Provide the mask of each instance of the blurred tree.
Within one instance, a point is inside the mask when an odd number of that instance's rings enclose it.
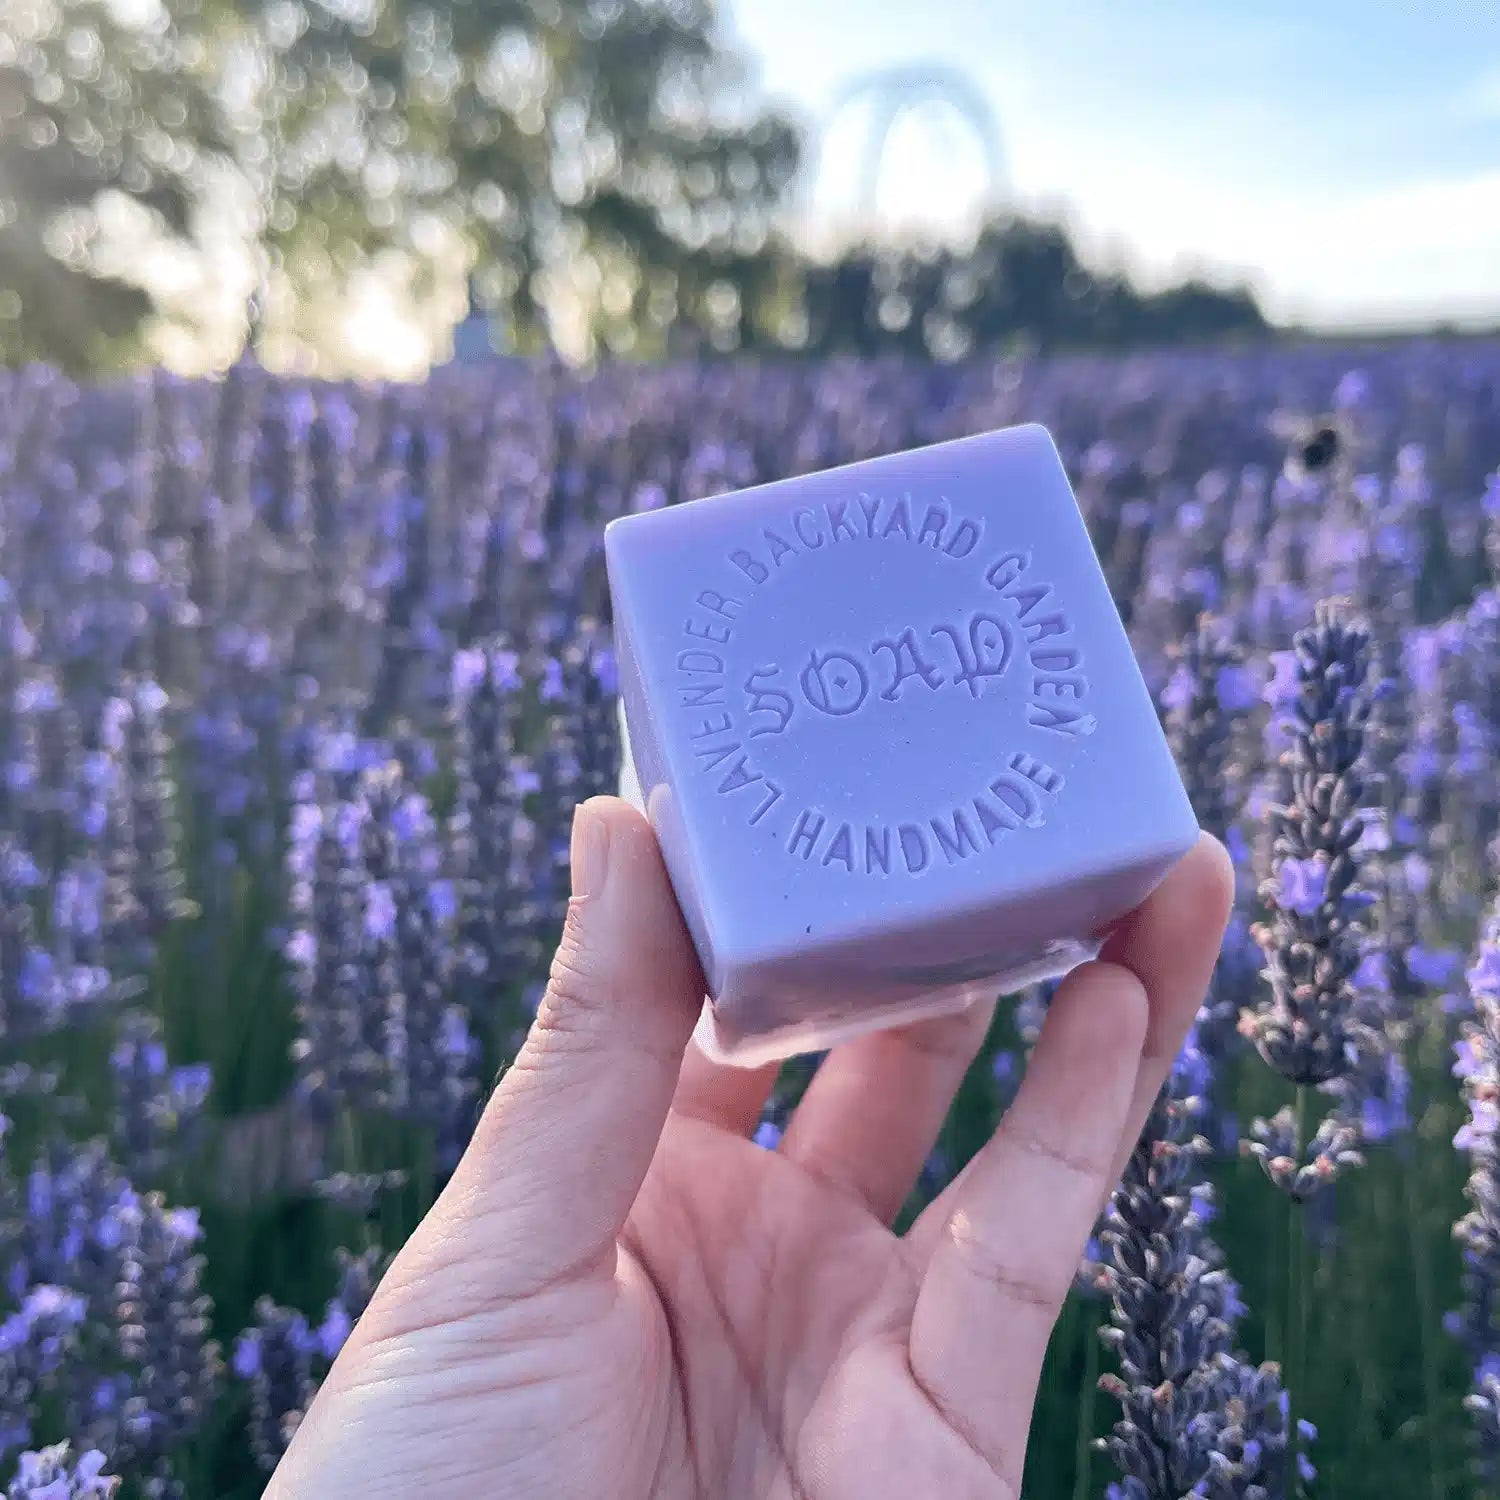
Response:
[[[441,310],[465,283],[513,350],[555,344],[574,354],[796,349],[954,358],[985,349],[1159,342],[1265,331],[1253,298],[1195,283],[1145,296],[1121,276],[1089,271],[1062,227],[1011,216],[987,221],[972,247],[855,245],[831,265],[810,262],[773,228],[800,159],[794,127],[761,105],[744,63],[725,42],[710,0],[0,0],[0,360],[43,357],[77,368],[116,362],[138,346],[152,286],[142,273],[165,246],[193,246],[220,281],[251,258],[256,286],[244,310],[245,336],[276,361],[346,337],[351,291],[373,267],[397,301]],[[223,228],[248,201],[243,231]]]
[[[220,216],[234,186],[250,190],[247,242],[259,283],[245,310],[246,336],[279,329],[283,346],[329,333],[328,313],[361,271],[394,257],[391,279],[421,298],[472,260],[481,299],[521,348],[565,337],[576,347],[659,348],[669,324],[689,319],[725,348],[788,304],[779,260],[767,253],[771,219],[797,166],[799,139],[789,123],[759,109],[742,63],[725,47],[709,0],[128,0],[0,0],[0,360],[42,356],[77,368],[123,358],[151,308],[150,291],[108,251],[124,202],[150,216],[155,242],[189,243],[194,207],[208,195]],[[136,260],[150,238],[135,227]],[[552,326],[562,308],[572,326]]]
[[[75,369],[108,364],[128,355],[151,305],[150,295],[111,251],[106,223],[170,241],[188,239],[193,209],[229,143],[208,74],[209,56],[200,38],[184,30],[162,9],[137,5],[135,18],[101,0],[4,0],[0,5],[0,363],[42,357]],[[176,7],[193,20],[192,6]]]
[[[774,213],[798,165],[799,137],[787,122],[760,109],[742,63],[724,44],[711,0],[335,0],[240,0],[266,46],[246,113],[259,118],[261,139],[250,169],[259,182],[271,273],[301,284],[387,245],[431,263],[456,250],[473,258],[478,298],[496,314],[508,342],[522,348],[568,333],[577,344],[646,349],[676,320],[688,319],[726,347],[763,317],[781,282],[766,253]],[[575,323],[570,331],[553,326],[561,307]]]
[[[1270,330],[1252,295],[1245,289],[1222,290],[1194,281],[1153,294],[1141,292],[1123,275],[1093,271],[1081,262],[1066,230],[1058,224],[1006,215],[985,222],[971,247],[854,245],[832,262],[808,267],[804,287],[808,346],[817,352],[896,353],[949,360],[972,352],[1021,346],[1046,349],[1192,341],[1267,334]]]

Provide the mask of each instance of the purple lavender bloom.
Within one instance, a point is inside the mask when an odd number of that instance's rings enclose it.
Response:
[[[182,877],[176,858],[181,835],[176,816],[175,781],[170,768],[171,745],[165,721],[168,698],[151,678],[134,678],[125,681],[112,705],[118,709],[115,792],[111,800],[112,858],[116,866],[133,871],[132,887],[139,914],[116,957],[127,966],[143,966],[170,924],[193,910],[182,896]]]
[[[1320,605],[1316,625],[1296,637],[1292,742],[1285,755],[1292,795],[1288,804],[1269,810],[1275,839],[1272,876],[1261,888],[1271,916],[1255,930],[1268,961],[1269,992],[1247,1022],[1265,1062],[1299,1088],[1333,1086],[1342,1103],[1305,1141],[1289,1109],[1254,1124],[1251,1149],[1273,1182],[1299,1201],[1317,1193],[1357,1159],[1359,1078],[1379,1073],[1388,1042],[1357,1004],[1353,978],[1365,955],[1360,914],[1366,904],[1353,851],[1363,830],[1365,731],[1371,707],[1366,685],[1370,662],[1369,635],[1336,605]]]
[[[352,1331],[353,1323],[347,1309],[340,1303],[336,1301],[331,1303],[314,1336],[319,1350],[325,1359],[331,1362],[335,1359]]]
[[[1494,1148],[1497,1133],[1500,1129],[1500,1107],[1490,1100],[1478,1099],[1471,1105],[1469,1117],[1455,1134],[1453,1142],[1455,1149],[1465,1153],[1489,1151]],[[1476,1077],[1476,1071],[1471,1067],[1469,1077]]]
[[[317,1341],[325,1359],[330,1363],[335,1359],[372,1300],[385,1266],[385,1258],[377,1248],[355,1254],[340,1247],[334,1255],[338,1281],[337,1292],[327,1305],[323,1321],[317,1332]]]
[[[1254,694],[1224,697],[1225,680],[1242,688],[1251,681],[1240,652],[1223,621],[1204,616],[1180,649],[1180,662],[1172,680],[1180,686],[1175,702],[1163,700],[1165,730],[1201,826],[1223,840],[1234,830],[1230,809],[1238,797],[1241,775],[1234,755],[1237,733],[1236,715],[1243,715],[1253,704]],[[1240,1041],[1237,1029],[1240,1012],[1250,999],[1252,974],[1237,956],[1235,932],[1227,933],[1219,963],[1195,1024],[1193,1035],[1178,1069],[1190,1058],[1198,1071],[1185,1086],[1189,1095],[1201,1101],[1204,1130],[1215,1140],[1223,1134],[1222,1109],[1216,1094],[1216,1073],[1226,1068]]]
[[[303,1097],[322,1115],[340,1107],[388,1110],[434,1130],[439,1166],[446,1171],[455,1163],[473,1125],[479,1050],[470,1033],[468,1017],[455,999],[462,971],[457,925],[460,913],[435,822],[425,797],[411,788],[400,764],[393,761],[356,772],[341,795],[327,780],[304,783],[303,792],[325,799],[316,806],[305,804],[293,820],[291,870],[295,925],[282,946],[296,979],[302,1033],[296,1047]]]
[[[1192,675],[1184,665],[1179,665],[1157,697],[1161,708],[1170,712],[1180,713],[1186,710],[1192,703],[1194,684]]]
[[[176,1449],[200,1431],[214,1409],[222,1369],[219,1346],[211,1336],[212,1302],[200,1289],[204,1260],[196,1248],[201,1235],[195,1211],[168,1209],[159,1195],[147,1195],[125,1217],[126,1236],[116,1310],[120,1354],[132,1376],[132,1392],[121,1413],[121,1443],[138,1464],[157,1470],[167,1463]]]
[[[104,1472],[107,1462],[105,1455],[97,1450],[86,1451],[73,1461],[70,1444],[61,1443],[42,1450],[23,1453],[20,1457],[16,1473],[5,1493],[5,1500],[111,1500],[118,1490],[120,1480]]]
[[[1460,954],[1450,949],[1434,949],[1419,944],[1415,944],[1406,951],[1405,962],[1410,975],[1422,985],[1437,988],[1445,986],[1452,981],[1461,964]]]
[[[34,1285],[25,1291],[18,1311],[0,1321],[0,1460],[10,1450],[29,1442],[38,1416],[40,1398],[56,1385],[58,1377],[77,1356],[79,1332],[87,1314],[85,1300],[61,1286]]]
[[[1450,946],[1480,926],[1500,832],[1500,595],[1483,577],[1500,571],[1500,412],[1493,345],[1436,341],[1350,353],[1332,347],[986,358],[935,367],[872,360],[602,365],[582,378],[551,361],[438,373],[425,388],[270,377],[244,361],[215,383],[158,375],[82,387],[49,370],[0,371],[0,1109],[0,1326],[54,1285],[87,1309],[78,1327],[21,1341],[39,1370],[24,1423],[119,1455],[129,1493],[167,1500],[195,1476],[132,1447],[145,1380],[120,1354],[115,1313],[147,1188],[177,1183],[204,1144],[211,1080],[178,1040],[235,1052],[224,1086],[225,1195],[310,1191],[313,1219],[420,1206],[469,1136],[484,1071],[504,1064],[532,1013],[566,907],[568,819],[578,800],[617,785],[617,684],[598,534],[610,517],[1033,416],[1052,428],[1201,819],[1232,848],[1243,896],[1169,1098],[1202,1101],[1185,1133],[1230,1148],[1245,1045],[1278,1055],[1315,1118],[1279,1115],[1252,1128],[1268,1169],[1332,1216],[1324,1186],[1374,1141],[1404,1135],[1413,1174],[1428,1166],[1416,1068],[1464,1022],[1482,1029],[1482,989],[1500,960],[1483,942],[1464,988]],[[1196,1466],[1195,1499],[1285,1495],[1288,1441],[1304,1474],[1310,1435],[1289,1424],[1278,1380],[1230,1352],[1206,1412],[1181,1421],[1184,1389],[1210,1392],[1199,1372],[1185,1372],[1129,1441]],[[1354,715],[1286,646],[1325,594],[1346,594],[1376,629],[1360,789],[1341,771]],[[355,1317],[358,1294],[290,1313],[290,1371],[256,1418],[266,1452],[279,1447]],[[1166,1164],[1127,1208],[1138,1245],[1174,1253],[1219,1223],[1202,1177],[1169,1190]],[[1480,1441],[1500,1450],[1486,1261],[1464,1242],[1465,1311],[1457,1317]],[[1495,1060],[1467,1027],[1454,1058],[1470,1107],[1459,1141],[1480,1184],[1497,1146]],[[295,1095],[277,1103],[228,1028],[279,1033],[286,980],[295,1006]],[[1184,1273],[1170,1306],[1232,1327],[1242,1311],[1223,1264]],[[1013,1007],[1022,1046],[995,1054],[983,1102],[1004,1104],[1043,1007],[1036,991]],[[203,1251],[192,1215],[160,1208],[151,1252],[173,1264]],[[1135,1305],[1131,1337],[1172,1343],[1179,1331],[1155,1306]],[[245,1167],[230,1146],[265,1124],[285,1147]],[[269,1344],[248,1337],[236,1351],[247,1388],[274,1366]],[[1147,1500],[1163,1481],[1145,1459],[1113,1492]],[[784,1127],[796,1087],[780,1087],[763,1138]],[[205,1473],[228,1473],[217,1425]],[[166,1052],[144,1016],[171,1017]],[[0,1412],[22,1384],[0,1373]]]
[[[364,930],[366,937],[376,942],[384,942],[393,937],[396,925],[396,909],[389,887],[378,880],[366,886],[364,896]]]
[[[1278,713],[1288,711],[1297,702],[1300,688],[1298,657],[1296,651],[1276,651],[1269,655],[1273,674],[1262,690],[1262,699]]]
[[[110,1321],[121,1270],[121,1249],[136,1202],[134,1190],[110,1160],[102,1141],[75,1148],[57,1139],[33,1161],[24,1181],[25,1211],[10,1249],[11,1259],[6,1274],[13,1296],[23,1297],[27,1287],[42,1284],[66,1287],[85,1299],[90,1322]]]
[[[1495,1314],[1500,1302],[1500,913],[1498,909],[1489,918],[1468,976],[1474,1016],[1465,1025],[1455,1066],[1470,1112],[1453,1145],[1469,1157],[1469,1176],[1465,1191],[1471,1208],[1455,1228],[1463,1254],[1464,1306],[1457,1320],[1459,1334],[1476,1374],[1466,1405],[1473,1417],[1478,1462],[1485,1480],[1492,1485],[1500,1474],[1500,1337]]]
[[[1230,661],[1220,666],[1215,679],[1215,690],[1219,707],[1226,715],[1235,716],[1250,712],[1259,698],[1254,677],[1247,667],[1240,661]]]
[[[455,653],[450,672],[450,690],[455,699],[465,699],[484,683],[488,670],[488,664],[482,651],[464,648]]]
[[[300,1098],[320,1117],[329,1118],[346,1099],[363,1100],[378,1088],[379,1058],[370,1054],[364,1040],[369,1031],[359,963],[364,940],[362,915],[364,875],[357,861],[358,826],[346,804],[319,805],[305,802],[293,811],[287,857],[292,925],[283,945],[297,1001],[299,1036],[294,1048]],[[309,777],[300,789],[305,797],[320,796],[326,783]]]
[[[1327,864],[1315,857],[1310,859],[1285,858],[1277,868],[1276,903],[1283,909],[1304,917],[1313,916],[1323,904],[1327,882]]]
[[[1201,1168],[1210,1146],[1195,1130],[1203,1102],[1188,1092],[1199,1062],[1189,1057],[1179,1066],[1153,1111],[1109,1208],[1102,1233],[1102,1282],[1111,1299],[1111,1322],[1102,1336],[1119,1361],[1120,1373],[1104,1376],[1099,1385],[1121,1404],[1121,1416],[1102,1445],[1124,1476],[1120,1492],[1140,1500],[1176,1500],[1183,1495],[1237,1495],[1255,1493],[1235,1486],[1248,1477],[1275,1483],[1275,1464],[1285,1446],[1285,1415],[1275,1367],[1252,1372],[1235,1349],[1237,1322],[1244,1310],[1237,1287],[1224,1269],[1222,1255],[1207,1234],[1202,1206],[1212,1202]],[[1255,1392],[1253,1404],[1243,1401],[1245,1391]],[[1269,1475],[1261,1466],[1270,1455]]]
[[[240,1380],[248,1381],[260,1374],[263,1368],[262,1339],[258,1330],[248,1330],[240,1335],[234,1345],[229,1365],[231,1373]]]
[[[0,1040],[9,1035],[27,1037],[58,1030],[112,994],[110,976],[95,964],[76,961],[64,946],[56,951],[42,941],[33,905],[33,893],[44,879],[36,863],[24,848],[0,829]]]
[[[1366,371],[1355,369],[1347,372],[1339,381],[1334,393],[1333,404],[1336,410],[1342,411],[1363,406],[1371,399],[1371,383]]]
[[[212,1079],[204,1064],[172,1071],[161,1038],[161,1025],[155,1018],[136,1012],[122,1019],[110,1063],[115,1089],[113,1131],[118,1157],[133,1180],[144,1184],[160,1177],[170,1164],[180,1166],[192,1159],[200,1144],[200,1131]]]
[[[1410,1077],[1402,1059],[1396,1053],[1388,1053],[1380,1058],[1384,1074],[1379,1086],[1362,1090],[1359,1101],[1361,1131],[1364,1141],[1379,1144],[1403,1133],[1409,1126]]]
[[[266,1475],[276,1468],[317,1389],[313,1374],[313,1359],[317,1344],[303,1315],[280,1307],[264,1297],[256,1305],[256,1324],[237,1339],[232,1365],[234,1374],[251,1388],[250,1447],[258,1465]]]
[[[458,903],[453,881],[444,879],[436,879],[431,882],[428,888],[428,902],[430,914],[433,921],[444,927],[449,927],[458,917]]]
[[[251,1449],[258,1464],[266,1474],[274,1470],[323,1379],[373,1296],[384,1261],[378,1250],[355,1255],[340,1248],[336,1254],[338,1288],[316,1330],[310,1327],[305,1315],[262,1298],[256,1305],[256,1323],[237,1339],[231,1364],[234,1376],[249,1387],[251,1402]]]
[[[1002,1109],[1009,1107],[1020,1084],[1022,1073],[1022,1061],[1016,1052],[1005,1048],[995,1050],[990,1063],[990,1075],[994,1085],[997,1104]]]

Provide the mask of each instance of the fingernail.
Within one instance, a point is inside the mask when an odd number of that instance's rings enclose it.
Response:
[[[598,893],[606,879],[609,853],[609,833],[607,820],[592,798],[575,809],[571,841],[571,867],[572,889],[574,897],[587,897]]]

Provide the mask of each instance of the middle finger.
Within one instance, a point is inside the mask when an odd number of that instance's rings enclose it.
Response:
[[[972,1005],[962,1012],[862,1036],[835,1048],[820,1067],[792,1117],[779,1149],[803,1168],[864,1204],[876,1218],[889,1223],[900,1211],[937,1139],[956,1091],[986,1035],[994,1009],[994,1001]]]

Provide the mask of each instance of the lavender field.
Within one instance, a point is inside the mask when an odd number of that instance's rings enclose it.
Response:
[[[121,1496],[255,1497],[395,1250],[433,1199],[533,1011],[562,918],[571,807],[616,783],[620,768],[601,528],[610,517],[1023,420],[1052,428],[1203,823],[1227,841],[1240,873],[1238,909],[1200,1022],[1098,1235],[1054,1342],[1029,1459],[1027,1497],[1473,1497],[1500,1493],[1500,833],[1500,345],[1460,342],[926,366],[889,362],[613,366],[587,377],[541,361],[437,372],[423,387],[311,384],[238,366],[218,383],[157,376],[86,388],[40,368],[0,374],[0,1486],[10,1497]],[[1047,996],[1030,992],[1000,1015],[923,1177],[930,1196],[983,1141],[1015,1087]],[[757,1139],[769,1148],[816,1059],[790,1063]]]

